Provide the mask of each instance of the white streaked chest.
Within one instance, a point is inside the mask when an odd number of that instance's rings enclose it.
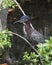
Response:
[[[34,28],[30,22],[30,26],[26,25],[23,26],[23,32],[25,36],[26,38],[28,34],[29,37],[30,36],[32,32],[33,29],[34,31]]]
[[[23,32],[26,38],[27,34],[27,33],[25,29],[25,26],[23,26]]]

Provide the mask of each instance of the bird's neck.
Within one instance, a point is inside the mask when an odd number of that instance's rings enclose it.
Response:
[[[25,24],[24,22],[23,31],[26,38],[28,34],[29,38],[32,32],[33,29],[34,31],[34,28],[30,22],[26,22]]]
[[[30,29],[34,29],[33,24],[32,26],[31,22],[26,22],[24,25],[25,27]]]
[[[30,22],[26,22],[25,24],[25,28],[29,30],[31,29]]]
[[[30,22],[28,20],[26,23],[25,21],[25,26],[29,28],[31,27],[30,24]]]
[[[30,22],[26,22],[24,25],[24,32],[29,35],[31,34],[31,27]]]

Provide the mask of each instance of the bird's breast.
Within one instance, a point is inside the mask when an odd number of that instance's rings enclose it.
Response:
[[[28,26],[23,26],[23,30],[24,34],[26,37],[30,37],[31,35],[31,28]]]

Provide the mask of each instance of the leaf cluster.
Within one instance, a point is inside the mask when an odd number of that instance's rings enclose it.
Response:
[[[3,30],[5,31],[1,31],[0,34],[0,48],[4,49],[6,47],[4,46],[11,47],[11,41],[10,36],[12,36],[12,34],[8,34],[5,32],[11,32],[7,30]]]
[[[3,0],[1,5],[0,9],[4,9],[9,7],[14,8],[15,8],[16,5],[14,1],[12,0]]]
[[[35,54],[35,52],[31,52],[30,54],[26,52],[25,52],[23,57],[23,61],[24,61],[28,62],[24,65],[30,64],[28,65],[37,65],[38,61],[38,59],[39,55]]]
[[[39,53],[41,57],[42,62],[43,60],[43,65],[52,65],[52,38],[51,36],[49,40],[44,40],[47,42],[43,43],[39,43],[37,46],[37,50]],[[25,52],[23,56],[23,60],[29,62],[27,61],[31,61],[30,60],[34,62],[30,62],[30,64],[29,65],[40,65],[39,60],[40,62],[39,55],[35,54],[35,52],[30,52],[30,54],[26,52]],[[27,65],[29,64],[25,64]]]
[[[36,45],[38,46],[38,50],[42,57],[42,58],[44,65],[52,65],[52,38],[51,36],[49,40],[45,40],[46,42],[47,43]]]

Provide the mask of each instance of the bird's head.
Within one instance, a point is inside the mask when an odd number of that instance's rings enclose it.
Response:
[[[21,17],[20,20],[19,20],[15,22],[14,21],[14,25],[16,23],[23,23],[23,24],[27,22],[29,22],[30,18],[29,16],[25,15]]]

